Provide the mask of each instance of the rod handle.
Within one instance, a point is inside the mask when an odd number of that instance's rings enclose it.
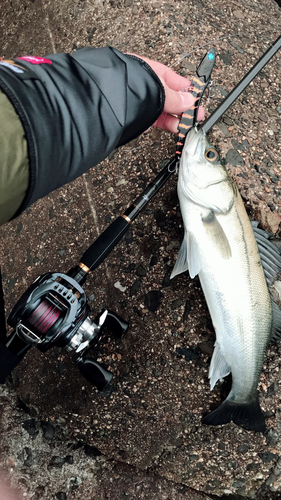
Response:
[[[81,263],[88,267],[91,271],[97,268],[105,259],[113,249],[117,245],[124,235],[128,230],[130,226],[130,221],[125,219],[123,216],[119,216],[116,220],[111,223],[106,229],[93,243],[86,251],[83,255],[81,259]]]

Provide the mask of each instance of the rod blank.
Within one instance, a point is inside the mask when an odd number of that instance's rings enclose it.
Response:
[[[210,116],[203,124],[200,129],[207,133],[234,102],[257,75],[281,47],[281,35],[274,43],[257,62],[252,68],[238,84],[228,95],[223,101],[220,105]]]

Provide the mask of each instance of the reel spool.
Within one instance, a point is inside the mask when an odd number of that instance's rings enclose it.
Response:
[[[47,273],[37,278],[23,295],[13,309],[8,319],[8,324],[15,328],[15,332],[8,340],[7,346],[14,354],[18,355],[34,344],[40,351],[45,352],[55,346],[63,347],[68,351],[75,351],[72,359],[77,364],[81,374],[101,391],[105,390],[112,379],[113,375],[104,367],[84,354],[100,339],[104,326],[108,328],[117,336],[121,336],[128,330],[128,323],[112,311],[106,310],[93,321],[89,317],[90,310],[84,290],[73,278],[62,273]]]

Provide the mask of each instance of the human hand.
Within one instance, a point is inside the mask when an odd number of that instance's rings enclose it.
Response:
[[[10,488],[7,484],[6,480],[1,476],[0,477],[0,500],[23,500],[23,497],[20,492]]]
[[[163,64],[141,56],[136,56],[145,61],[155,72],[163,84],[165,92],[165,103],[163,112],[154,124],[158,128],[169,131],[174,133],[178,133],[178,127],[180,120],[180,115],[185,111],[194,105],[194,99],[190,92],[185,91],[191,86],[191,81],[179,75]],[[205,111],[200,105],[197,113],[198,121],[201,121],[204,117]]]

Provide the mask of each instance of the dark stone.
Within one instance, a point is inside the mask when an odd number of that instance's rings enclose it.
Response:
[[[66,493],[62,492],[58,492],[57,494],[56,492],[56,500],[67,500],[67,497]]]
[[[154,48],[156,43],[152,38],[147,38],[145,41],[145,45],[146,43],[149,47]]]
[[[207,325],[207,324],[209,320],[210,319],[205,316],[200,316],[199,320],[201,324],[206,325]]]
[[[94,34],[97,28],[88,28],[87,30],[88,36],[88,40],[89,44],[91,44],[93,37]]]
[[[22,425],[24,429],[28,432],[29,435],[33,437],[37,435],[38,433],[35,419],[32,419],[24,421]]]
[[[53,207],[51,207],[49,211],[49,218],[50,220],[54,219],[55,213]]]
[[[130,289],[130,296],[132,296],[137,293],[140,289],[141,285],[141,279],[138,278],[133,284]]]
[[[234,54],[229,51],[230,52],[223,52],[219,54],[220,59],[227,65],[232,65],[232,63],[231,56]]]
[[[8,283],[8,291],[11,291],[14,287],[17,282],[18,278],[17,277],[13,277],[15,278],[10,278],[12,279],[8,280],[7,285]]]
[[[169,440],[169,444],[173,446],[180,447],[182,446],[184,442],[183,443],[183,438],[181,436],[177,436],[179,437],[172,438]]]
[[[208,481],[208,485],[209,483],[212,487],[216,487],[220,486],[221,483],[220,482],[218,479],[216,479]]]
[[[228,117],[227,116],[223,116],[222,119],[222,120],[225,124],[229,126],[233,125],[233,120],[232,120]]]
[[[163,279],[161,286],[162,288],[169,287],[171,285],[171,281],[173,280],[170,279],[171,271],[170,271],[166,273]]]
[[[158,255],[152,255],[150,262],[150,264],[149,264],[151,267],[156,265],[158,261]]]
[[[118,450],[118,455],[124,459],[127,457],[127,452],[124,450]]]
[[[43,433],[44,438],[50,440],[54,438],[55,433],[55,429],[53,425],[48,422],[42,421],[41,422],[41,426]]]
[[[183,316],[183,321],[186,321],[187,320],[191,310],[191,303],[188,299],[185,304],[185,308]]]
[[[250,446],[246,444],[242,444],[243,445],[239,445],[237,448],[237,453],[245,454],[248,450],[249,450]]]
[[[268,463],[272,461],[277,458],[278,458],[278,455],[270,452],[262,452],[260,453],[259,454],[260,459],[261,458],[264,463]]]
[[[237,150],[244,151],[244,150],[249,148],[250,147],[249,143],[245,140],[241,140],[243,141],[240,143],[234,139],[233,138],[232,143],[233,147]]]
[[[183,304],[184,306],[184,301],[180,299],[174,299],[176,300],[172,301],[171,305],[171,309],[174,310],[182,306]]]
[[[214,348],[214,340],[209,340],[204,342],[203,342],[199,344],[197,346],[203,354],[210,356],[212,355]]]
[[[234,470],[238,468],[239,466],[238,462],[234,461],[233,462],[229,462],[227,465],[228,469],[234,469]]]
[[[94,458],[98,456],[102,455],[101,451],[96,448],[96,447],[86,444],[84,447],[85,454],[91,458]]]
[[[28,266],[32,265],[33,261],[32,260],[30,247],[29,249],[28,247],[26,251],[27,255],[27,266]]]
[[[148,162],[149,167],[150,167],[155,174],[158,174],[158,169],[157,164],[155,160],[156,159],[151,158]],[[153,146],[154,142],[152,145]],[[157,143],[160,144],[162,143]]]
[[[246,480],[244,479],[239,479],[235,481],[232,484],[233,487],[235,488],[239,488],[239,489],[244,487],[246,482]]]
[[[25,446],[24,450],[27,456],[27,457],[24,462],[24,466],[29,467],[31,467],[34,463],[34,459],[32,457],[32,450],[30,448],[26,447]]]
[[[61,249],[57,251],[58,255],[62,258],[64,258],[66,253],[66,250],[65,249]]]
[[[22,222],[19,222],[16,230],[16,234],[19,235],[21,233],[23,226]]]
[[[66,462],[65,458],[64,458],[57,456],[53,456],[50,461],[49,464],[49,466],[58,467],[58,468],[62,467],[65,462]]]
[[[231,40],[230,40],[227,42],[241,54],[245,53],[244,52],[244,49],[235,42]]]
[[[275,382],[273,382],[269,387],[266,394],[266,397],[270,397],[274,395],[278,390],[279,388],[278,384]]]
[[[182,355],[184,356],[186,361],[188,361],[199,358],[199,354],[197,350],[197,348],[182,348],[178,347],[177,349],[176,347],[176,351],[181,357]]]
[[[139,265],[136,270],[136,275],[142,277],[146,276],[147,273],[145,267],[143,265]]]
[[[256,463],[251,463],[247,465],[247,470],[252,471],[256,471],[260,469],[260,464]]]
[[[275,445],[279,440],[279,435],[274,429],[270,428],[265,432],[265,436],[266,438],[267,444],[271,445]]]
[[[125,395],[127,395],[130,399],[132,396],[132,395],[130,391],[128,389],[124,388],[123,391]]]
[[[125,240],[127,245],[130,245],[133,241],[134,237],[133,239],[133,233],[131,228],[131,226],[125,235]]]
[[[223,97],[226,97],[228,94],[229,93],[220,86],[221,85],[218,85],[214,86],[214,89],[218,90]]]
[[[152,290],[145,295],[145,304],[147,307],[149,311],[154,312],[159,308],[161,299],[163,296],[163,295],[160,291],[154,290]]]
[[[110,223],[111,219],[111,217],[108,213],[105,217],[105,221],[106,223]]]
[[[219,121],[218,123],[217,121],[217,126],[218,126],[225,136],[226,137],[231,137],[231,133],[228,130],[227,126],[221,121]]]
[[[260,78],[268,78],[268,76],[264,71],[260,71],[257,76]]]
[[[136,264],[132,263],[130,264],[129,265],[129,266],[123,269],[124,272],[129,274],[130,273],[136,268]]]
[[[232,149],[228,151],[226,155],[226,163],[230,163],[231,165],[235,167],[239,165],[244,165],[244,161],[242,157],[235,149]]]
[[[160,228],[164,228],[166,224],[166,219],[165,215],[161,209],[158,209],[154,214],[155,219],[157,224]]]
[[[181,63],[181,67],[187,69],[189,72],[194,73],[196,70],[196,65],[193,63],[188,62],[187,60],[183,60]]]

